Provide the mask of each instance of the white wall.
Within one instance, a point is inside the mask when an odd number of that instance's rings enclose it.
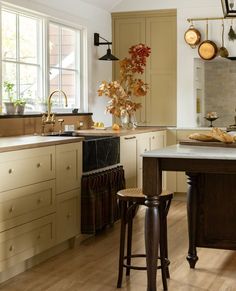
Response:
[[[106,46],[95,47],[93,44],[93,35],[95,31],[103,37],[109,40],[111,39],[111,17],[109,12],[78,0],[68,0],[64,1],[60,0],[11,0],[5,2],[33,10],[38,12],[83,26],[87,31],[87,54],[88,66],[86,76],[88,79],[88,88],[85,99],[88,99],[88,112],[94,112],[93,119],[97,121],[103,121],[107,125],[111,124],[111,114],[104,114],[104,112],[107,101],[104,97],[97,97],[97,90],[99,81],[110,79],[112,74],[112,67],[111,62],[98,61],[98,57],[106,54]]]
[[[177,9],[177,125],[181,127],[188,127],[195,126],[195,105],[193,86],[194,77],[193,76],[193,61],[198,55],[197,49],[192,49],[184,42],[184,34],[190,24],[185,20],[188,18],[211,17],[222,17],[221,0],[144,0],[124,0],[114,8],[112,12],[149,10],[168,9]],[[216,42],[221,47],[221,21],[217,21],[209,22],[209,31],[208,38]],[[234,43],[227,40],[227,34],[229,30],[230,20],[225,21],[226,26],[225,31],[225,46],[229,49],[230,55],[236,56],[236,47]],[[205,22],[195,22],[194,24],[201,32],[203,39],[205,38]]]

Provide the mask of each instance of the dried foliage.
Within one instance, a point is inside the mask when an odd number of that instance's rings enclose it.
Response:
[[[120,80],[109,82],[103,81],[99,87],[98,91],[98,95],[101,96],[103,95],[109,97],[110,99],[106,108],[106,111],[116,116],[120,117],[121,111],[126,110],[130,114],[140,108],[141,108],[141,103],[136,102],[131,98],[146,96],[148,88],[148,84],[144,83],[142,79],[136,78],[137,74],[143,74],[146,64],[146,60],[149,56],[152,50],[147,46],[141,43],[129,48],[130,58],[125,58],[119,62],[120,68]]]

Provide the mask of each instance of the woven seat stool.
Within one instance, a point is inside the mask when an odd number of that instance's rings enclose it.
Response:
[[[121,208],[121,219],[120,240],[119,263],[119,271],[118,275],[117,288],[121,288],[122,284],[123,273],[123,269],[126,268],[126,276],[130,275],[130,269],[139,270],[147,270],[146,266],[137,266],[131,264],[131,259],[134,258],[146,257],[146,254],[132,254],[132,235],[133,219],[139,205],[145,205],[145,197],[141,189],[137,188],[127,188],[129,189],[124,189],[117,192],[117,196],[119,200]],[[160,226],[160,255],[158,258],[160,261],[160,266],[157,265],[157,269],[161,269],[162,277],[163,289],[168,291],[167,282],[167,278],[170,278],[169,271],[168,249],[167,244],[167,217],[172,198],[173,198],[173,193],[168,191],[163,191],[159,197],[159,203],[158,210],[159,208]],[[126,226],[128,225],[127,238],[127,244],[126,246],[127,252],[125,257]]]

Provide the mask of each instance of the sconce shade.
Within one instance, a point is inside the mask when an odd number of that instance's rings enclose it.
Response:
[[[94,44],[95,46],[104,45],[108,45],[107,53],[102,57],[98,59],[100,60],[113,61],[119,60],[118,58],[111,54],[111,52],[110,45],[113,43],[108,41],[102,37],[97,33],[94,33]],[[106,42],[100,42],[99,39],[101,39],[105,41]]]
[[[222,7],[224,15],[225,18],[230,17],[236,17],[236,0],[221,0],[222,4]]]
[[[118,58],[111,54],[111,50],[109,47],[107,50],[107,53],[103,56],[100,58],[98,59],[100,60],[113,61],[120,60]]]

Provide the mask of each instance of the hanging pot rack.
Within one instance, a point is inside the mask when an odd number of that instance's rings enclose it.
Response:
[[[226,20],[226,18],[222,17],[211,17],[207,18],[187,18],[187,21],[190,23],[196,21],[204,21],[219,20]],[[235,17],[227,17],[227,19],[235,19]]]

